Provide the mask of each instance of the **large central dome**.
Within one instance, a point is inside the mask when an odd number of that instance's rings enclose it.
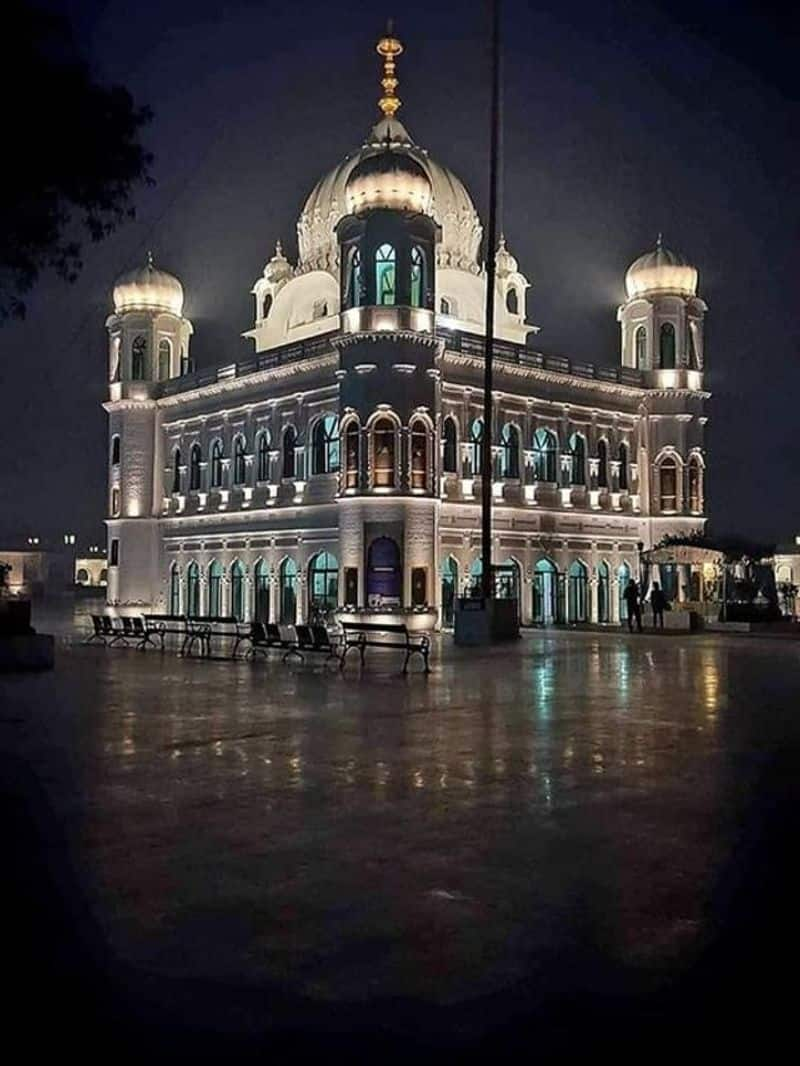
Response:
[[[462,182],[452,171],[431,159],[425,150],[414,144],[402,123],[394,117],[384,117],[375,125],[360,152],[348,157],[321,179],[309,195],[297,224],[299,253],[298,274],[321,269],[338,276],[338,247],[335,232],[336,225],[348,212],[346,191],[347,181],[354,168],[382,148],[391,147],[392,153],[404,154],[421,166],[430,181],[433,197],[431,214],[442,229],[442,238],[437,247],[437,266],[441,268],[457,268],[477,275],[480,271],[478,256],[482,232],[480,221],[470,196]]]

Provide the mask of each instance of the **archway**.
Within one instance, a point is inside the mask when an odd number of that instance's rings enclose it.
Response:
[[[282,563],[280,568],[279,585],[280,606],[279,617],[280,623],[286,625],[294,625],[296,621],[296,602],[297,566],[294,560],[287,557]]]
[[[327,551],[321,551],[313,557],[309,566],[309,614],[313,620],[314,614],[322,614],[334,610],[338,605],[338,580],[339,570],[337,558]]]
[[[377,601],[387,604],[400,605],[402,590],[402,568],[399,549],[397,543],[389,537],[378,537],[371,542],[368,552],[367,567],[367,604],[371,605]]]
[[[631,571],[629,565],[623,561],[617,569],[618,603],[619,621],[623,622],[627,621],[628,615],[628,608],[624,593],[628,585],[631,578]]]
[[[497,598],[510,599],[516,599],[518,617],[521,612],[521,582],[519,565],[515,559],[509,557],[499,564],[493,567],[495,595]]]
[[[536,564],[534,571],[534,622],[545,625],[553,624],[557,617],[557,602],[558,580],[557,570],[554,564],[548,559],[541,559]]]
[[[452,627],[454,623],[455,607],[455,600],[458,593],[458,562],[451,556],[447,556],[442,564],[441,583],[442,624],[447,627]]]
[[[610,620],[610,570],[608,565],[605,561],[601,561],[597,568],[597,594],[598,622],[607,624]]]
[[[259,559],[254,569],[254,620],[266,624],[269,620],[269,573],[267,565],[264,559]]]
[[[581,562],[576,560],[569,566],[568,575],[567,619],[571,624],[588,622],[588,574],[587,567]]]
[[[244,583],[245,575],[244,568],[240,561],[236,560],[232,565],[230,574],[231,588],[231,613],[239,622],[243,622],[245,615],[244,592]]]

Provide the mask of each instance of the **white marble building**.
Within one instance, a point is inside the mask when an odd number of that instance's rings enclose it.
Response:
[[[454,595],[473,582],[480,565],[480,474],[485,270],[481,223],[462,181],[415,143],[397,117],[396,80],[381,101],[382,116],[361,147],[318,181],[297,220],[298,262],[290,263],[279,246],[253,287],[252,358],[195,372],[188,352],[192,333],[180,282],[151,263],[117,280],[109,319],[108,602],[123,607],[294,622],[342,603],[366,606],[379,598],[406,607],[428,603],[449,623]],[[526,320],[527,280],[502,238],[497,250],[493,456],[494,552],[499,592],[518,595],[522,624],[620,620],[620,588],[638,572],[639,544],[650,548],[665,534],[703,529],[705,521],[704,313],[696,269],[661,244],[632,263],[625,277],[626,299],[616,312],[622,334],[619,366],[595,366],[541,353],[530,341],[538,329]],[[378,48],[389,64],[402,49],[389,37]]]

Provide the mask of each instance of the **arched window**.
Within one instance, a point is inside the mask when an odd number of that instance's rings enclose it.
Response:
[[[119,435],[113,435],[111,442],[111,462],[112,466],[116,466],[120,464],[121,443]]]
[[[424,254],[422,248],[418,246],[413,246],[411,253],[410,296],[410,302],[413,307],[423,307],[424,285]]]
[[[411,445],[410,480],[412,490],[428,490],[428,435],[427,426],[420,418],[412,422],[410,435]]]
[[[338,563],[334,555],[324,551],[313,557],[309,566],[309,608],[312,615],[316,612],[327,612],[335,609],[338,604]]]
[[[183,376],[187,375],[193,372],[193,361],[189,356],[185,348],[182,345],[180,359],[180,375]]]
[[[446,417],[444,423],[443,470],[449,473],[458,473],[457,450],[457,432],[455,420],[451,417]]]
[[[269,620],[269,571],[265,559],[258,559],[254,569],[254,620],[266,624]]]
[[[333,415],[326,415],[318,420],[314,425],[312,436],[312,473],[317,474],[336,472],[339,468],[339,444],[338,419]]]
[[[697,348],[696,335],[697,327],[694,322],[690,322],[688,328],[689,350],[689,365],[691,369],[700,369]]]
[[[352,247],[348,255],[348,265],[346,277],[345,306],[349,308],[361,306],[363,302],[363,284],[360,252],[358,247]]]
[[[90,585],[90,580],[88,570],[81,568],[77,571],[75,579],[77,584],[86,585]]]
[[[473,477],[479,476],[482,471],[482,464],[484,427],[482,418],[477,418],[471,421],[468,444],[468,459],[471,473]]]
[[[512,286],[507,290],[506,297],[506,307],[508,312],[514,315],[518,315],[519,311],[519,300],[517,290]]]
[[[535,433],[533,440],[533,456],[534,478],[538,481],[553,483],[557,481],[557,440],[555,434],[551,431],[540,427]]]
[[[273,302],[273,298],[270,293],[266,293],[262,299],[261,314],[262,319],[266,319],[270,312]]]
[[[455,607],[455,601],[458,594],[459,584],[459,573],[457,561],[451,556],[447,556],[442,564],[441,589],[442,625],[452,627],[454,623]]]
[[[234,440],[233,465],[233,481],[234,485],[244,485],[246,478],[245,439],[240,435]]]
[[[282,477],[285,479],[293,479],[295,476],[295,466],[296,444],[297,437],[295,428],[289,425],[285,430],[283,436]]]
[[[582,623],[588,621],[588,575],[586,566],[581,562],[576,560],[571,565],[568,571],[567,621],[571,623]]]
[[[395,426],[391,419],[382,417],[375,422],[372,429],[373,451],[373,486],[378,487],[395,487]]]
[[[629,485],[628,452],[628,446],[624,441],[619,444],[618,454],[619,462],[619,470],[618,481],[619,489],[622,493],[628,491]]]
[[[636,329],[634,337],[635,357],[635,366],[639,369],[645,369],[647,364],[647,331],[645,326],[641,325]]]
[[[597,444],[598,469],[597,478],[597,484],[599,488],[608,488],[608,446],[606,440],[602,437]]]
[[[208,614],[211,616],[221,616],[222,612],[222,588],[223,568],[221,563],[214,559],[209,566],[208,573]]]
[[[230,574],[231,586],[231,595],[230,614],[240,622],[244,621],[245,613],[244,579],[245,577],[244,568],[242,564],[239,560],[235,560],[232,565]]]
[[[173,463],[172,493],[180,493],[181,487],[181,453],[179,447],[174,450]]]
[[[177,563],[173,563],[170,569],[169,604],[169,613],[174,616],[180,614],[180,575],[179,568]]]
[[[660,510],[665,511],[674,511],[677,507],[677,460],[671,456],[667,456],[660,464],[659,468],[660,502]]]
[[[201,487],[201,469],[202,453],[199,443],[194,443],[191,448],[190,455],[190,482],[189,486],[191,491],[199,491]]]
[[[120,489],[116,486],[114,486],[111,491],[111,517],[118,517],[120,513]]]
[[[444,315],[448,315],[452,314],[452,305],[450,300],[445,297],[441,297],[440,302],[440,313]]]
[[[688,488],[689,508],[692,513],[700,513],[703,507],[701,483],[702,476],[700,460],[697,455],[692,455],[689,460],[688,467]]]
[[[676,346],[675,329],[672,323],[667,322],[662,324],[660,332],[660,367],[663,369],[674,369],[676,365]]]
[[[257,481],[262,482],[269,480],[270,462],[270,451],[271,437],[268,429],[264,429],[259,433],[257,441]]]
[[[608,565],[604,560],[598,564],[597,571],[598,622],[602,623],[606,623],[610,621],[610,570]]]
[[[553,624],[558,618],[558,573],[554,564],[548,559],[541,559],[535,564],[533,590],[534,608],[533,612],[534,622],[545,625]]]
[[[223,446],[221,440],[218,439],[213,442],[211,453],[211,488],[218,488],[222,486],[223,474]]]
[[[375,288],[377,305],[394,305],[396,300],[396,255],[394,247],[386,242],[378,248],[375,255]]]
[[[516,479],[520,477],[519,462],[519,433],[517,428],[514,424],[508,423],[503,426],[501,437],[501,474],[502,478]]]
[[[326,317],[328,314],[328,305],[326,300],[318,300],[314,302],[312,309],[312,319],[316,320],[317,319]]]
[[[200,615],[201,608],[200,599],[200,573],[198,564],[192,561],[187,568],[186,583],[186,613],[191,617],[196,617]]]
[[[133,339],[131,354],[131,376],[133,380],[144,380],[146,376],[146,362],[147,342],[145,336],[139,335]]]
[[[282,562],[279,572],[279,623],[285,625],[294,625],[296,620],[296,602],[297,566],[294,560],[287,557]]]
[[[172,345],[168,339],[162,338],[159,343],[158,356],[158,378],[162,381],[169,379],[171,375]]]
[[[574,432],[569,439],[570,461],[570,483],[573,485],[585,485],[585,441],[582,435]]]
[[[631,571],[630,566],[624,562],[618,567],[617,574],[618,614],[620,623],[626,621],[628,617],[628,610],[627,601],[624,594],[631,579]]]
[[[347,425],[345,433],[345,488],[352,489],[357,489],[359,484],[360,452],[360,428],[357,420],[353,419]]]

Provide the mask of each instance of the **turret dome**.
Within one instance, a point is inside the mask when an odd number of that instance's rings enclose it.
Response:
[[[645,294],[657,292],[671,292],[689,296],[696,296],[699,272],[683,256],[664,247],[659,236],[655,249],[637,258],[627,271],[625,281],[627,296],[631,299]]]
[[[425,214],[430,214],[432,203],[432,188],[430,179],[421,164],[400,149],[393,149],[388,146],[381,151],[364,156],[350,172],[345,188],[346,207],[349,214],[360,214],[376,208]]]
[[[115,283],[113,290],[113,301],[116,314],[134,310],[165,311],[180,317],[182,313],[184,296],[182,284],[176,277],[165,271],[155,268],[152,255],[148,253],[147,263],[142,267],[122,274]]]

